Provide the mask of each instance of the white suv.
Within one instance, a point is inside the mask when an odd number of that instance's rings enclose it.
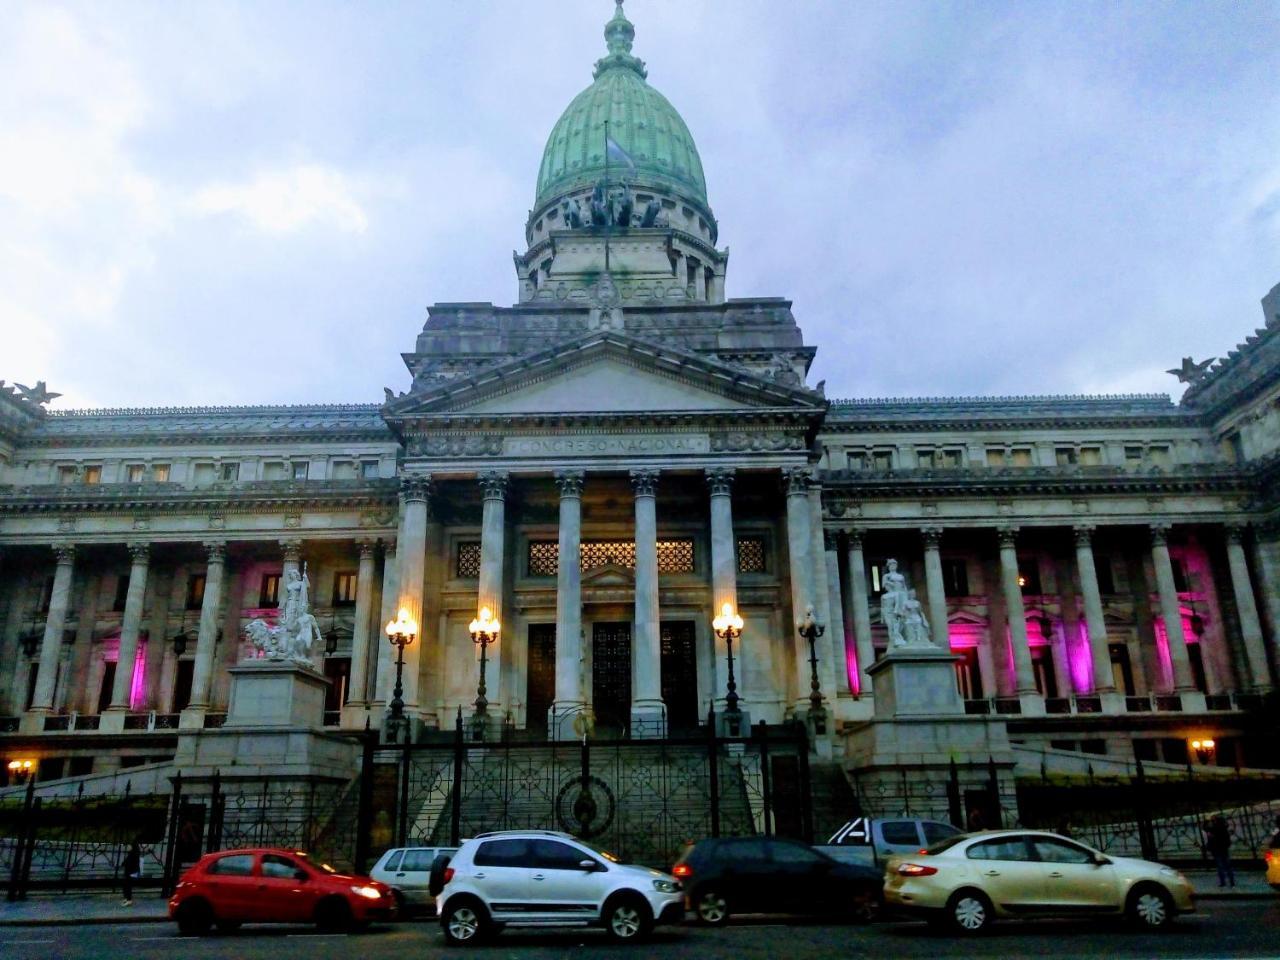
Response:
[[[683,888],[677,879],[647,867],[623,864],[607,852],[564,833],[545,831],[505,831],[485,834],[464,841],[442,874],[443,886],[437,897],[437,908],[446,941],[449,945],[472,944],[507,926],[543,927],[600,926],[616,941],[643,940],[655,924],[679,922],[684,918]]]

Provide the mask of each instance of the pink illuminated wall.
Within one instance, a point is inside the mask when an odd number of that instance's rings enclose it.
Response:
[[[138,711],[144,708],[145,704],[146,680],[146,640],[140,640],[137,646],[129,700],[131,711]]]

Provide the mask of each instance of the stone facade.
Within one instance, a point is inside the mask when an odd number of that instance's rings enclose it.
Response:
[[[486,652],[488,716],[530,736],[570,736],[584,728],[642,736],[695,728],[724,703],[728,666],[710,621],[727,602],[747,621],[734,655],[738,693],[753,722],[807,716],[814,670],[829,719],[822,748],[858,763],[860,735],[877,716],[872,674],[887,641],[877,605],[885,560],[896,557],[925,607],[935,644],[950,651],[961,706],[956,729],[1007,763],[1007,744],[1186,763],[1189,737],[1214,737],[1217,763],[1279,766],[1264,715],[1275,682],[1280,573],[1280,334],[1274,290],[1264,302],[1267,324],[1231,355],[1198,375],[1179,404],[1162,395],[830,400],[806,379],[813,356],[786,300],[725,298],[726,253],[715,249],[718,227],[696,182],[666,173],[618,126],[618,144],[638,161],[617,175],[633,212],[598,223],[565,223],[563,210],[591,203],[590,177],[541,197],[527,227],[529,251],[516,257],[518,304],[436,303],[406,360],[411,385],[377,403],[287,407],[59,410],[45,389],[0,387],[0,755],[40,757],[43,778],[97,773],[174,755],[178,730],[220,729],[250,619],[275,619],[282,574],[306,561],[326,647],[324,724],[349,730],[383,726],[397,671],[381,625],[405,608],[421,627],[405,654],[403,703],[417,737],[474,710],[479,653],[467,625],[486,606],[503,627]],[[644,85],[630,55],[631,32],[615,16],[595,83],[619,69]],[[557,126],[555,137],[600,137],[598,114],[579,110]],[[823,630],[812,652],[796,628],[810,606]],[[945,719],[917,723],[931,744],[946,744]]]

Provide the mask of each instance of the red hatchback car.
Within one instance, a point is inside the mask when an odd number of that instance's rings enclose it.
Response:
[[[394,918],[396,910],[392,888],[371,878],[339,874],[326,864],[320,864],[299,852],[277,849],[228,850],[206,855],[183,875],[169,901],[169,914],[183,934],[205,934],[215,924],[221,931],[234,930],[244,923],[314,923],[326,931],[365,926],[374,920]]]

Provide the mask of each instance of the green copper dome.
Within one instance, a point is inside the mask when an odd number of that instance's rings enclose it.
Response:
[[[536,207],[574,189],[595,184],[605,173],[605,122],[609,136],[631,156],[636,168],[637,180],[665,187],[707,206],[706,186],[701,161],[687,125],[663,95],[647,84],[644,63],[630,53],[635,30],[622,12],[622,2],[618,0],[616,12],[604,29],[609,53],[595,64],[595,82],[573,100],[553,128],[545,148],[538,177]],[[611,177],[623,172],[617,159],[610,161]]]

